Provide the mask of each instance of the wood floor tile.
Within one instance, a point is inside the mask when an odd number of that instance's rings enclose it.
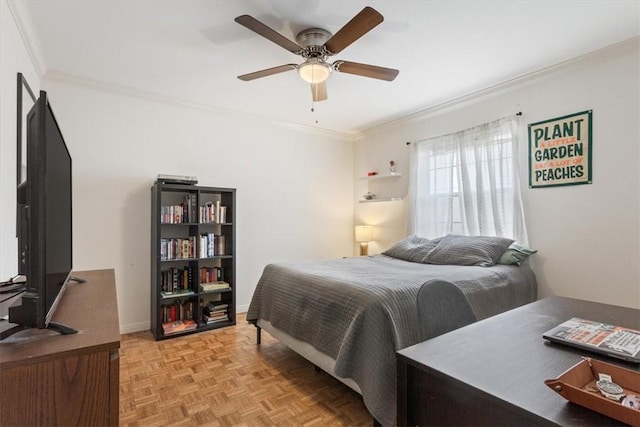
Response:
[[[319,426],[372,426],[372,420],[359,395],[324,372],[316,372],[313,365],[266,333],[262,333],[262,345],[256,345],[256,328],[247,323],[243,315],[239,315],[236,326],[156,342],[149,331],[123,335],[121,339],[120,366],[120,426],[210,426],[214,427]]]

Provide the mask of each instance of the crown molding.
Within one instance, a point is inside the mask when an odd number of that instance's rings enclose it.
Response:
[[[45,61],[41,44],[27,5],[25,1],[6,0],[7,5],[15,23],[36,72],[39,78],[43,77],[47,70],[47,66]]]
[[[364,135],[370,132],[375,132],[392,127],[421,120],[441,113],[446,110],[458,108],[466,104],[476,102],[485,97],[492,96],[519,86],[532,83],[537,80],[568,69],[574,67],[600,63],[603,59],[638,51],[640,47],[640,35],[626,40],[550,66],[538,70],[470,93],[456,98],[429,106],[412,113],[401,115],[390,120],[380,122],[364,129],[360,133]]]
[[[314,134],[351,141],[354,139],[354,134],[324,129],[320,129],[315,127],[276,120],[250,113],[216,107],[206,104],[189,101],[162,95],[152,92],[121,85],[90,79],[64,73],[54,70],[48,70],[43,77],[44,82],[49,81],[96,90],[122,96],[130,97],[152,102],[168,104],[185,108],[196,109],[226,116],[233,119],[246,121],[249,118],[274,126],[307,134]]]

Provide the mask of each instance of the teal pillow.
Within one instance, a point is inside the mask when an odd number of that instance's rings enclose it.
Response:
[[[497,263],[504,265],[519,265],[527,259],[531,255],[537,253],[537,250],[532,249],[516,244],[512,244],[507,251],[503,253]]]

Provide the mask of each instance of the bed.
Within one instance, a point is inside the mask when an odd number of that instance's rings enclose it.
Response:
[[[279,263],[266,266],[255,290],[246,318],[259,328],[267,331],[281,342],[362,395],[365,405],[376,421],[386,426],[394,423],[396,416],[396,351],[475,320],[479,320],[536,300],[537,293],[535,275],[527,265],[493,265],[501,255],[491,255],[491,265],[451,265],[426,256],[440,242],[432,240],[403,253],[404,259],[383,254],[364,257]],[[384,252],[398,256],[392,250]]]

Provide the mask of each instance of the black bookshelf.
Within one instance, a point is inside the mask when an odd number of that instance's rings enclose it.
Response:
[[[235,273],[235,218],[236,190],[231,188],[208,187],[184,184],[156,182],[151,189],[151,328],[154,338],[158,340],[234,325],[236,316]]]

